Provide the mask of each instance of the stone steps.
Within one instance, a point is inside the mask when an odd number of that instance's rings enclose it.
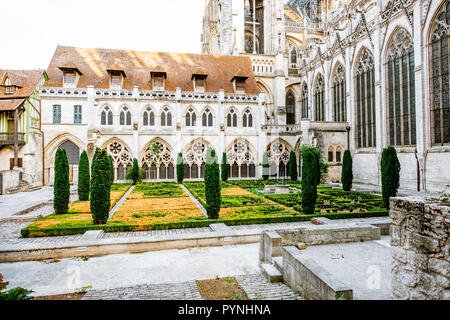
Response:
[[[278,269],[273,265],[269,264],[261,264],[261,268],[263,276],[271,283],[280,282],[282,281],[282,275]]]
[[[280,256],[272,258],[274,265],[281,274],[283,270],[283,260],[282,256]]]

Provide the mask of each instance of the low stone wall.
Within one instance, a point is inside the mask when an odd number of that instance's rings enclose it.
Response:
[[[281,249],[282,243],[282,239],[279,234],[273,231],[263,231],[260,238],[260,244],[259,257],[260,263],[267,263],[272,264],[272,257],[282,256]]]
[[[424,199],[403,197],[391,198],[390,209],[390,215],[392,220],[391,231],[391,250],[393,261],[392,287],[394,299],[431,299],[436,300],[441,299],[450,300],[450,244],[449,239],[450,207],[428,202]]]
[[[283,281],[292,289],[305,299],[312,300],[329,300],[344,299],[349,300],[353,299],[353,291],[327,271],[309,259],[302,257],[301,251],[292,246],[282,247],[283,265]]]
[[[2,194],[5,194],[8,189],[18,187],[20,183],[20,178],[19,180],[20,175],[20,171],[18,170],[3,170],[5,171],[0,171],[0,173],[2,176]]]
[[[277,233],[283,238],[283,245],[296,245],[299,243],[304,243],[307,245],[318,245],[336,243],[342,243],[363,241],[378,240],[380,239],[380,228],[367,224],[359,224],[355,223],[341,224],[334,223],[330,224],[303,226],[295,229],[277,230]]]

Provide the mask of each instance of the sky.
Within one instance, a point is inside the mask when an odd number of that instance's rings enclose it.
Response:
[[[47,69],[57,45],[73,46],[93,48],[107,48],[152,51],[201,53],[201,45],[200,41],[205,0],[77,0],[73,1],[61,0],[20,0],[8,1],[2,0],[0,11],[0,28],[2,32],[0,46],[0,69]]]

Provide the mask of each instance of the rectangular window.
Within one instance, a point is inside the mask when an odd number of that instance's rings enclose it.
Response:
[[[53,123],[61,123],[61,106],[59,105],[53,105]]]
[[[81,124],[82,122],[82,107],[79,105],[75,105],[74,108],[74,123],[77,124]]]

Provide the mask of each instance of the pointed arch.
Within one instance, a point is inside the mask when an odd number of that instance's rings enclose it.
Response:
[[[301,92],[300,102],[301,108],[301,118],[304,119],[308,119],[309,117],[309,103],[308,86],[306,81],[303,81],[300,88]]]
[[[355,62],[354,75],[356,98],[355,104],[356,108],[356,128],[355,132],[356,138],[356,144],[357,148],[376,147],[376,127],[375,104],[375,83],[374,60],[372,53],[367,48],[362,46]]]
[[[296,101],[295,95],[292,89],[289,89],[287,93],[286,94],[286,125],[295,124],[296,121],[295,117]]]
[[[203,178],[204,174],[207,148],[212,146],[207,140],[201,138],[197,138],[190,142],[184,149],[183,155],[184,169],[184,179],[196,179]]]
[[[125,105],[121,107],[119,114],[119,124],[122,126],[131,126],[131,112],[128,106],[126,105]]]
[[[287,178],[289,175],[289,159],[290,153],[293,149],[286,141],[280,138],[278,138],[268,144],[266,148],[266,152],[268,160],[270,176],[278,178]]]
[[[140,160],[141,166],[144,170],[144,180],[171,180],[175,179],[175,163],[173,154],[169,144],[164,140],[158,137],[157,137],[148,142],[141,153]]]
[[[103,125],[113,125],[113,114],[112,110],[110,106],[106,104],[101,108],[100,117],[100,124]]]
[[[112,138],[103,144],[102,149],[105,149],[110,156],[112,157],[115,174],[115,180],[126,180],[126,172],[127,168],[132,166],[133,159],[132,155],[130,151],[131,149],[121,140],[117,138]]]
[[[314,93],[314,111],[315,121],[325,121],[325,104],[324,106],[325,100],[325,84],[323,75],[319,72],[316,76],[314,83],[314,89],[313,87]]]
[[[333,121],[342,122],[347,122],[346,96],[346,78],[345,67],[341,62],[337,61],[333,69],[331,77],[331,90],[332,100],[333,108],[332,106],[333,114]]]
[[[228,145],[226,149],[227,162],[231,170],[228,170],[229,176],[231,178],[252,178],[256,177],[257,153],[255,149],[247,139],[242,138],[238,138]]]
[[[154,108],[150,105],[147,105],[144,109],[142,113],[142,124],[144,127],[149,126],[154,126],[155,124],[155,112]]]
[[[252,111],[250,107],[246,107],[242,113],[242,127],[253,127],[253,116]]]
[[[226,126],[229,127],[236,127],[238,126],[237,115],[237,111],[235,107],[234,106],[230,106],[232,107],[229,107],[226,113]]]
[[[202,126],[205,127],[212,127],[213,125],[213,117],[214,119],[213,113],[213,109],[209,106],[205,106],[202,111],[201,115],[202,121]]]
[[[51,142],[48,143],[44,149],[46,167],[48,168],[53,166],[57,149],[61,146],[64,142],[69,141],[79,148],[79,150],[86,150],[87,146],[82,140],[75,136],[69,133],[63,133],[54,138]]]
[[[387,78],[386,85],[386,102],[387,128],[389,145],[416,145],[415,104],[415,99],[414,50],[412,38],[408,31],[398,26],[390,36],[387,45],[385,53],[385,73]]]

